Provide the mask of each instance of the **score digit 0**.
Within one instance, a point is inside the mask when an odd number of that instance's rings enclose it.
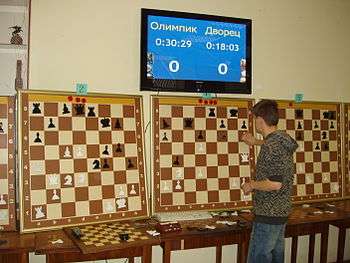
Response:
[[[179,70],[179,65],[180,65],[178,61],[177,60],[173,60],[171,61],[170,61],[168,66],[170,71],[175,73],[176,72]]]

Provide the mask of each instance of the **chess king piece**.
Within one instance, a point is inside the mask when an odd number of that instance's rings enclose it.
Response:
[[[16,45],[22,45],[23,43],[23,38],[18,34],[22,32],[23,32],[23,31],[20,26],[16,25],[15,26],[9,27],[9,29],[13,29],[12,36],[10,42],[10,43]]]

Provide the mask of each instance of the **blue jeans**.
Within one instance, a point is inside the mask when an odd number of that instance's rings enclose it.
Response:
[[[248,259],[247,263],[284,263],[284,244],[285,224],[275,225],[253,222],[253,226],[249,246]]]

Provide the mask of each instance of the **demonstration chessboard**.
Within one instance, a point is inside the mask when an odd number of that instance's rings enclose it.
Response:
[[[109,222],[111,223],[106,223],[91,225],[80,226],[79,228],[83,236],[79,238],[73,235],[71,227],[63,229],[84,254],[90,253],[94,253],[113,250],[123,248],[136,242],[143,242],[156,239],[147,233],[145,228],[135,228],[131,223],[121,222]],[[119,236],[120,234],[124,234],[128,233],[128,240],[121,240]]]
[[[16,229],[15,195],[15,125],[14,127],[15,119],[15,101],[14,97],[1,96],[0,99],[0,231],[11,231]]]
[[[211,210],[241,207],[251,205],[251,195],[244,195],[241,189],[241,184],[255,175],[255,158],[254,147],[250,147],[240,140],[244,132],[254,133],[252,116],[248,112],[254,101],[247,99],[238,99],[220,98],[209,100],[187,97],[161,97],[153,96],[152,101],[153,159],[153,204],[155,212],[187,211],[196,210]]]
[[[307,102],[297,103],[290,101],[278,101],[279,111],[280,118],[278,128],[285,131],[298,142],[299,146],[294,157],[296,173],[294,179],[293,192],[292,201],[299,201],[324,200],[342,197],[341,146],[340,104],[333,103]]]
[[[20,167],[21,197],[21,231],[26,232],[59,227],[76,224],[82,224],[134,217],[148,216],[146,195],[142,111],[142,104],[141,97],[137,96],[99,95],[79,96],[69,93],[47,93],[36,91],[19,91],[20,125],[19,132],[22,139],[19,151],[21,163]]]
[[[346,197],[350,197],[350,160],[349,155],[350,157],[350,117],[350,104],[345,104],[344,111],[344,116],[345,128],[344,132],[345,134],[344,138],[345,144],[345,165],[344,184],[344,196]]]

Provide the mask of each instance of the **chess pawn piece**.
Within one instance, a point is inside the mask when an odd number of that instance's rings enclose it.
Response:
[[[68,146],[66,146],[64,154],[64,158],[68,158],[72,157]]]
[[[67,114],[71,112],[69,110],[66,103],[64,103],[63,108],[62,114]]]
[[[39,137],[39,132],[37,132],[36,135],[36,137],[34,141],[36,143],[41,143],[42,141]]]
[[[48,128],[55,128],[55,125],[53,123],[53,119],[51,118],[49,118],[49,123]]]
[[[175,187],[176,190],[181,190],[182,188],[180,184],[180,182],[178,179]]]
[[[6,204],[6,201],[4,200],[4,196],[2,193],[0,196],[0,205],[2,205]]]
[[[117,145],[116,152],[122,152],[121,145],[119,142]]]
[[[243,129],[247,129],[246,122],[244,119],[241,127]]]
[[[135,195],[136,194],[135,187],[132,183],[130,193],[131,195]]]
[[[103,152],[102,153],[102,154],[107,155],[109,155],[108,149],[108,145],[105,145],[105,148]]]
[[[53,193],[52,200],[59,200],[60,199],[58,195],[57,194],[57,190],[55,189],[54,188]]]
[[[224,120],[221,120],[220,128],[226,128],[225,123],[224,125]]]
[[[168,139],[166,135],[166,131],[165,133],[164,131],[162,140],[164,141],[168,141]]]

